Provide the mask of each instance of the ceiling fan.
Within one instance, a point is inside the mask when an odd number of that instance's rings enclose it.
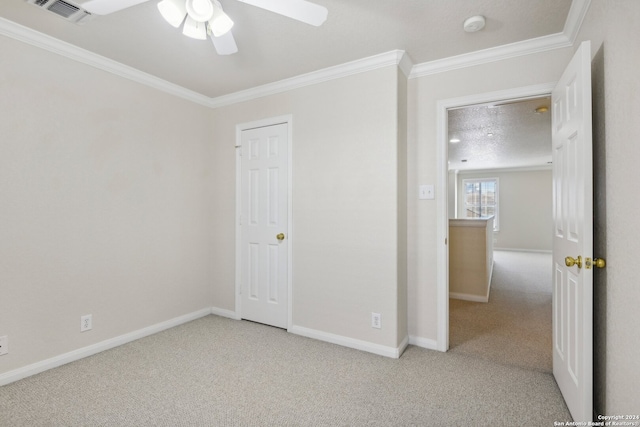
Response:
[[[205,40],[209,35],[216,50],[219,55],[229,55],[237,52],[238,50],[235,40],[230,30],[233,25],[231,18],[225,14],[219,0],[159,0],[158,8],[163,17],[173,26],[177,28],[183,25],[183,34],[193,38]],[[237,0],[314,26],[321,26],[327,18],[328,10],[324,7],[305,0]],[[81,5],[87,12],[97,15],[107,15],[150,0],[87,0]]]

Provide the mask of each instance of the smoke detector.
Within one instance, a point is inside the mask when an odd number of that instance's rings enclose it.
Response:
[[[469,18],[464,21],[463,27],[465,31],[470,33],[479,31],[484,28],[486,22],[484,17],[480,15],[476,15],[478,16],[473,16]]]

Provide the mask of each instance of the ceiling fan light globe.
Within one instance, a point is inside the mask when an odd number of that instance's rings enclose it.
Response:
[[[184,2],[183,0],[161,0],[157,5],[158,9],[165,20],[171,25],[177,29],[183,21],[187,13]]]
[[[234,23],[226,13],[222,12],[216,16],[215,13],[213,18],[209,22],[209,27],[214,37],[219,37],[225,34],[230,31],[234,24]]]
[[[201,40],[206,40],[207,36],[206,23],[204,22],[199,22],[195,20],[189,16],[187,16],[183,28],[183,35],[196,39]]]
[[[214,6],[210,0],[186,0],[185,8],[188,14],[191,18],[198,22],[204,22],[208,21],[213,17],[214,11]]]

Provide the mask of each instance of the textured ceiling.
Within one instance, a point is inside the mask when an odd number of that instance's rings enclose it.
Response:
[[[552,158],[550,99],[545,97],[520,101],[505,101],[488,104],[449,110],[448,115],[449,139],[459,139],[459,142],[449,142],[449,170],[468,170],[549,166]],[[542,113],[535,111],[540,107],[547,107],[549,111]]]
[[[187,38],[163,20],[156,8],[157,0],[153,0],[106,16],[95,16],[90,22],[75,24],[21,0],[0,0],[0,16],[209,97],[216,97],[397,49],[406,51],[411,59],[416,64],[562,32],[572,0],[312,0],[328,8],[328,20],[320,27],[313,27],[234,0],[221,0],[225,10],[235,22],[233,32],[240,52],[231,56],[217,56],[210,40],[200,41]],[[479,13],[487,18],[486,28],[476,33],[465,33],[461,27],[465,19]]]

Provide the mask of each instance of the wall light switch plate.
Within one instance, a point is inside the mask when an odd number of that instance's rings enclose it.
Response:
[[[435,198],[435,194],[434,185],[420,185],[419,188],[419,199],[424,200],[433,199]]]

